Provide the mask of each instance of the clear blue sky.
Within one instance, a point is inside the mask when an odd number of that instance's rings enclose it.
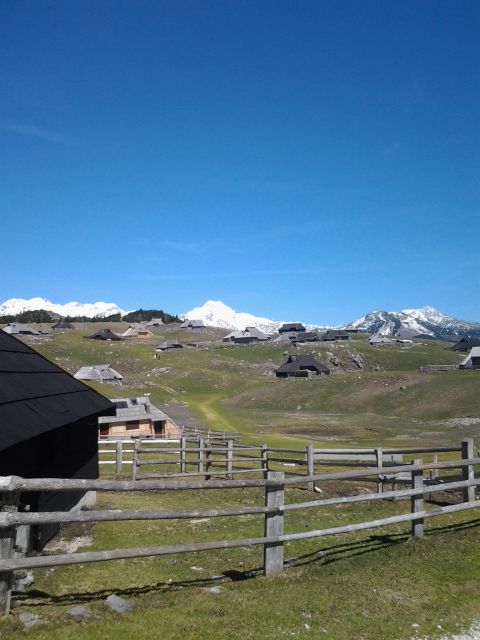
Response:
[[[1,211],[0,298],[43,296],[55,302],[112,300],[124,308],[157,308],[180,313],[211,299],[220,299],[239,310],[275,318],[325,323],[345,322],[374,309],[396,309],[431,305],[457,317],[480,321],[480,196],[480,53],[480,3],[471,1],[274,0],[68,1],[0,0],[0,205]]]

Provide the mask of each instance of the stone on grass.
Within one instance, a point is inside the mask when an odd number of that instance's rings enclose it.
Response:
[[[221,592],[223,588],[220,586],[215,586],[213,587],[205,587],[204,586],[203,591],[214,594],[217,594]]]
[[[46,624],[46,621],[41,618],[38,614],[28,612],[24,612],[19,614],[19,621],[23,624],[24,629],[28,629],[44,625]]]
[[[118,613],[124,613],[132,611],[134,607],[133,603],[120,597],[115,594],[112,594],[106,598],[106,605],[112,610]]]
[[[12,591],[19,593],[25,593],[28,588],[34,581],[34,577],[32,571],[22,570],[18,570],[14,572],[13,576]]]
[[[80,620],[86,620],[91,617],[92,613],[89,607],[84,605],[74,605],[67,610],[67,614],[73,618]]]

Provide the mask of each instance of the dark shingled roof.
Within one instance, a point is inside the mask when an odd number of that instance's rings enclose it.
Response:
[[[349,334],[342,330],[329,330],[320,338],[324,341],[335,340],[342,340],[349,339]]]
[[[67,320],[63,318],[59,320],[54,324],[53,324],[51,328],[54,329],[74,329],[74,327],[72,323]]]
[[[306,329],[304,325],[300,323],[285,323],[278,329],[279,333],[297,331],[306,331]]]
[[[467,335],[461,338],[458,342],[453,345],[452,350],[459,351],[465,351],[465,352],[470,350],[474,347],[480,346],[480,338],[472,337]]]
[[[114,407],[110,401],[66,372],[14,337],[0,331],[0,451],[30,438],[90,416],[106,415],[114,413]]]
[[[277,374],[286,373],[291,373],[303,370],[314,370],[318,372],[330,373],[330,370],[325,366],[319,362],[311,355],[289,355],[287,362],[280,366],[276,371]]]
[[[292,338],[292,342],[307,342],[318,341],[319,337],[317,333],[315,332],[299,332],[296,336]]]
[[[103,329],[99,330],[90,336],[87,336],[91,339],[100,340],[110,340],[119,341],[124,339],[114,333],[109,329]]]

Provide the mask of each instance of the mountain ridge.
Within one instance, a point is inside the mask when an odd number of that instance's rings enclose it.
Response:
[[[17,315],[25,311],[45,310],[56,314],[62,317],[78,317],[83,316],[91,318],[99,318],[117,314],[124,316],[127,312],[114,303],[107,302],[81,303],[74,301],[63,304],[59,304],[53,303],[45,298],[39,297],[35,297],[30,299],[12,298],[5,301],[0,305],[0,316]]]
[[[326,325],[309,324],[305,325],[308,329],[320,329],[352,327],[365,332],[406,338],[419,337],[454,341],[463,335],[480,336],[480,323],[461,320],[445,314],[430,305],[415,309],[404,309],[400,311],[375,310],[360,317],[350,323],[334,327]],[[0,316],[17,315],[24,311],[47,310],[60,316],[100,318],[116,314],[124,316],[128,313],[113,302],[102,302],[88,303],[70,302],[63,304],[56,304],[41,296],[29,299],[12,298],[0,304]],[[244,312],[238,312],[220,300],[207,300],[204,304],[182,314],[183,319],[201,320],[207,325],[232,330],[243,330],[248,326],[256,327],[267,333],[274,333],[285,321],[278,321]]]

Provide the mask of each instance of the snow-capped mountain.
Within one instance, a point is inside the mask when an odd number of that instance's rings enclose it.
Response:
[[[267,333],[273,333],[283,324],[282,322],[274,321],[267,318],[257,317],[251,314],[242,312],[237,312],[232,308],[220,301],[209,300],[199,307],[197,307],[185,313],[183,318],[191,320],[203,320],[205,325],[233,330],[243,330],[248,326],[255,327]]]
[[[480,323],[460,320],[447,315],[432,307],[428,306],[418,309],[405,309],[401,311],[374,311],[350,323],[355,327],[363,331],[385,335],[393,335],[408,338],[418,336],[427,336],[440,339],[455,340],[460,336],[468,334],[475,336],[480,336]]]
[[[56,304],[51,302],[45,298],[36,297],[28,300],[12,298],[0,304],[0,315],[16,315],[25,311],[43,310],[50,311],[63,317],[68,316],[72,317],[81,316],[92,318],[99,317],[103,317],[119,313],[123,315],[128,312],[121,309],[114,303],[97,302],[93,303],[87,303],[71,302],[64,304]]]

